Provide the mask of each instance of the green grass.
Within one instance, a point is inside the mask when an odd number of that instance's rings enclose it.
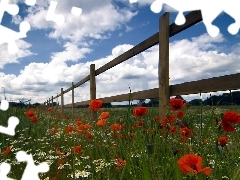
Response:
[[[72,117],[70,109],[65,111],[65,115],[57,120],[59,109],[52,113],[44,110],[36,110],[37,117],[39,117],[39,121],[35,123],[30,123],[28,117],[24,114],[29,109],[17,109],[10,108],[6,111],[0,113],[0,125],[7,126],[7,119],[11,116],[17,116],[20,120],[20,124],[16,127],[17,134],[13,137],[6,135],[0,134],[1,143],[0,144],[1,152],[8,146],[12,146],[11,152],[7,155],[1,155],[0,163],[5,162],[10,163],[12,167],[8,176],[15,179],[20,179],[26,164],[17,162],[15,156],[18,151],[22,150],[32,154],[36,163],[47,161],[50,166],[50,171],[46,173],[40,174],[40,179],[54,179],[53,176],[60,180],[73,179],[113,180],[126,179],[146,180],[150,179],[167,180],[174,180],[191,179],[203,180],[207,179],[211,180],[230,179],[240,179],[239,175],[240,155],[239,157],[240,141],[239,130],[240,125],[236,125],[236,132],[230,133],[225,132],[220,128],[214,124],[216,119],[221,119],[221,114],[230,109],[239,110],[237,106],[220,107],[200,107],[190,107],[183,110],[186,114],[182,119],[192,131],[192,135],[184,144],[181,140],[179,132],[181,128],[172,121],[171,126],[177,126],[177,132],[172,134],[166,129],[159,129],[159,121],[153,121],[154,117],[158,115],[158,108],[149,108],[148,114],[142,117],[137,118],[131,114],[132,107],[123,109],[103,109],[97,113],[99,116],[102,111],[110,111],[110,116],[105,127],[97,127],[94,122],[91,122],[90,109],[75,109],[74,117]],[[188,175],[181,173],[177,163],[178,159],[184,155],[192,153],[197,154],[203,158],[203,167],[210,166],[213,170],[209,177],[201,173],[194,175]],[[65,129],[69,124],[76,128],[75,119],[80,118],[84,124],[89,123],[92,128],[79,132],[73,132],[66,134]],[[221,150],[216,142],[218,137],[226,134],[229,138],[229,143]],[[125,128],[115,134],[118,137],[113,137],[110,128],[113,123],[125,124]],[[116,157],[122,158],[126,163],[121,170],[116,169],[116,165],[115,161]],[[78,145],[82,147],[82,154],[74,154],[72,148]],[[57,125],[58,131],[55,135],[51,135],[48,130]],[[137,123],[143,120],[144,126],[132,129],[132,124]],[[88,131],[93,135],[93,139],[86,139],[85,135]],[[66,155],[63,157],[55,152],[57,148]],[[130,133],[134,133],[135,137],[130,139]],[[57,164],[61,158],[63,160],[62,164]],[[65,118],[67,115],[71,116],[69,120]],[[71,177],[75,174],[75,179]]]

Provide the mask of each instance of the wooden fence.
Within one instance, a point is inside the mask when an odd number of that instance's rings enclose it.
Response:
[[[62,114],[64,113],[64,94],[72,90],[72,103],[65,105],[65,107],[72,107],[72,112],[74,115],[74,107],[78,105],[84,105],[89,104],[91,99],[96,99],[96,82],[95,77],[113,67],[148,49],[154,45],[159,44],[159,64],[158,68],[159,72],[159,88],[151,89],[132,93],[131,100],[145,99],[152,98],[159,98],[159,116],[164,117],[168,109],[170,96],[180,95],[184,95],[200,93],[219,91],[240,89],[240,84],[238,80],[240,79],[240,73],[206,79],[178,84],[174,85],[169,85],[169,38],[194,25],[202,21],[201,11],[193,11],[185,16],[186,20],[185,24],[181,26],[178,26],[174,23],[169,26],[169,13],[166,13],[161,16],[159,22],[159,32],[158,32],[129,50],[114,59],[101,67],[95,71],[95,65],[91,63],[90,70],[90,74],[75,84],[72,81],[72,86],[65,90],[61,89],[61,93],[54,97],[50,98],[43,104],[49,107],[53,104],[53,100],[61,96],[61,108]],[[74,89],[88,81],[90,81],[90,100],[87,101],[78,102],[74,103]],[[122,94],[118,95],[109,97],[101,98],[105,103],[114,102],[129,101],[129,94]],[[96,113],[92,112],[92,121],[97,119]]]

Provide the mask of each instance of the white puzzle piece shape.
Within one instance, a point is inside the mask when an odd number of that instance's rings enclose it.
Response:
[[[33,158],[34,157],[30,154],[29,156],[25,151],[18,151],[16,155],[16,159],[20,162],[27,162],[27,165],[22,176],[21,180],[40,180],[38,174],[41,172],[48,172],[49,170],[49,164],[48,166],[47,162],[43,162],[38,165],[35,165]]]
[[[7,176],[10,171],[11,167],[11,165],[10,164],[3,162],[0,164],[0,180],[16,180],[8,177]]]
[[[8,43],[8,49],[9,53],[14,54],[18,51],[18,48],[16,44],[16,41],[22,38],[24,38],[26,37],[26,33],[30,30],[30,24],[27,22],[21,22],[19,28],[20,32],[16,32],[6,27],[1,25],[2,20],[4,13],[4,12],[8,12],[10,15],[14,16],[18,14],[19,10],[19,9],[18,5],[14,4],[9,4],[9,0],[1,0],[0,3],[0,44],[7,43]],[[31,6],[35,4],[36,2],[36,0],[26,0],[26,4]]]
[[[46,20],[48,21],[52,21],[56,23],[58,25],[63,25],[63,24],[65,21],[65,17],[61,14],[56,14],[55,11],[57,7],[58,3],[58,2],[50,0],[50,5],[46,16]],[[80,16],[82,12],[82,9],[77,7],[73,6],[71,10],[71,13],[75,16]]]
[[[15,134],[15,129],[16,127],[19,123],[19,119],[17,117],[11,116],[8,120],[8,127],[4,127],[0,125],[0,133],[6,134],[12,136],[16,135]],[[1,110],[6,111],[9,107],[9,102],[5,100],[1,100],[1,104],[0,108]]]

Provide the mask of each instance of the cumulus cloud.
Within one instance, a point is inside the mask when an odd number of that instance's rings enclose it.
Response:
[[[0,62],[0,69],[3,69],[6,64],[17,63],[19,63],[20,59],[34,54],[28,49],[31,47],[31,44],[26,42],[22,40],[18,40],[16,43],[19,49],[17,53],[13,54],[9,54],[8,51],[8,45],[7,43],[3,44],[0,44],[0,57],[1,55]]]
[[[230,53],[226,54],[225,52],[220,51],[221,47],[220,43],[223,43],[225,40],[221,34],[216,38],[211,38],[208,34],[204,34],[198,37],[194,38],[190,40],[185,39],[171,43],[170,46],[170,77],[171,83],[180,83],[180,82],[196,80],[200,79],[209,78],[213,76],[217,76],[224,75],[237,72],[239,67],[237,62],[240,59],[234,54]],[[233,64],[236,64],[234,69]]]
[[[83,1],[71,0],[73,1],[63,0],[59,1],[54,13],[64,15],[65,19],[64,25],[58,25],[52,21],[46,21],[46,17],[49,5],[49,1],[45,0],[40,0],[42,1],[37,1],[36,5],[28,8],[27,11],[28,15],[21,19],[18,15],[14,17],[13,22],[19,24],[22,19],[28,21],[33,29],[52,29],[48,36],[55,39],[71,40],[69,41],[77,43],[87,38],[100,39],[108,38],[108,36],[105,36],[106,31],[112,31],[118,28],[125,23],[129,21],[133,17],[138,13],[134,12],[126,8],[120,8],[115,5],[109,0],[94,1],[94,0]],[[83,11],[81,15],[77,17],[70,13],[73,6],[81,8]]]
[[[101,8],[95,9],[89,12],[85,11],[84,11],[80,17],[75,17],[71,14],[67,14],[66,20],[67,20],[66,24],[63,26],[58,26],[51,32],[49,36],[52,38],[58,38],[67,39],[73,42],[79,42],[87,37],[90,38],[88,37],[95,39],[102,39],[109,38],[104,34],[108,31],[112,31],[116,29],[121,27],[122,24],[128,22],[132,17],[136,15],[136,13],[134,13],[126,9],[117,9],[110,3],[108,3]]]
[[[52,57],[51,58],[52,60],[57,62],[58,63],[64,61],[77,61],[85,57],[85,54],[90,53],[92,50],[88,48],[82,47],[84,48],[78,48],[78,46],[72,43],[68,42],[66,43],[65,43],[63,47],[65,48],[65,50],[61,52],[59,52],[53,53]]]

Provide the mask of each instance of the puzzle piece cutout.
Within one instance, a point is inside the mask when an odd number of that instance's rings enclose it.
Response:
[[[9,104],[7,100],[1,100],[1,102],[0,109],[4,111],[5,111],[9,108]]]
[[[26,37],[26,33],[30,30],[30,24],[27,22],[21,22],[19,28],[20,31],[18,32],[12,30],[4,26],[0,25],[0,44],[7,43],[8,43],[8,49],[9,53],[13,54],[17,52],[18,50],[18,48],[15,41],[19,39],[24,38]],[[13,16],[17,15],[19,11],[19,7],[15,4],[8,4],[9,0],[1,0],[0,3],[0,23],[1,23],[4,13],[4,12],[8,12],[9,14]],[[30,6],[34,5],[36,2],[36,0],[26,0],[25,3]]]
[[[1,22],[5,11],[14,16],[15,14],[16,16],[19,10],[19,7],[15,4],[8,4],[8,0],[1,0],[0,7],[0,22]]]
[[[178,14],[175,20],[176,25],[181,25],[185,23],[186,19],[182,13],[188,11],[201,10],[204,25],[205,25],[207,31],[210,36],[215,37],[219,34],[220,31],[218,27],[212,24],[212,23],[220,13],[224,11],[226,13],[235,19],[235,23],[232,23],[228,28],[228,32],[233,35],[235,35],[238,33],[240,26],[240,10],[239,12],[240,5],[239,1],[233,0],[213,0],[209,1],[189,0],[181,0],[183,1],[175,0],[155,0],[151,5],[150,9],[155,13],[159,13],[162,9],[162,5],[166,4],[178,11]],[[138,1],[139,0],[129,0],[130,3],[134,3]]]
[[[43,162],[36,166],[34,162],[33,158],[31,154],[29,155],[24,151],[18,151],[16,155],[16,159],[20,162],[27,162],[27,165],[25,169],[21,178],[21,180],[40,180],[38,174],[38,173],[43,172],[48,172],[49,170],[49,164],[48,166],[47,162]],[[10,171],[11,167],[10,164],[4,162],[0,164],[0,180],[16,180],[8,177],[7,176],[7,175]]]
[[[48,166],[47,162],[43,162],[36,166],[34,162],[32,154],[29,154],[29,155],[24,151],[18,151],[16,155],[16,159],[20,162],[27,162],[27,165],[22,176],[21,180],[40,180],[38,174],[38,173],[42,172],[48,172],[49,170],[49,164]]]
[[[18,50],[18,46],[17,46],[15,41],[19,39],[24,38],[26,37],[26,33],[30,30],[30,24],[27,22],[21,22],[19,28],[20,32],[16,32],[6,27],[0,25],[0,44],[7,43],[8,43],[8,52],[12,54],[15,54]]]
[[[58,2],[50,0],[50,5],[47,13],[46,20],[49,21],[53,21],[58,25],[62,25],[65,21],[65,17],[61,14],[55,14],[55,12]],[[77,7],[73,6],[71,10],[71,13],[75,16],[80,16],[82,12],[82,9]]]
[[[11,167],[10,164],[3,162],[0,164],[0,179],[3,180],[16,180],[8,177],[7,178],[7,174],[10,172]]]
[[[12,136],[16,135],[15,134],[15,129],[16,127],[19,123],[19,119],[17,117],[11,116],[8,120],[8,127],[4,127],[0,125],[0,133],[2,133]],[[0,109],[4,111],[6,111],[8,109],[9,105],[8,101],[4,100],[1,100],[1,104]]]

